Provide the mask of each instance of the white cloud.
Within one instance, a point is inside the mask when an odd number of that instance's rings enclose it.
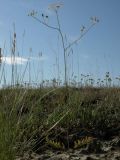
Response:
[[[17,57],[14,58],[9,56],[10,57],[3,57],[1,58],[3,63],[5,63],[9,65],[16,64],[20,65],[24,65],[28,60],[27,58]]]
[[[43,61],[47,59],[47,57],[46,56],[38,57],[30,57],[26,58],[20,57],[15,57],[7,56],[5,57],[1,57],[2,63],[4,63],[10,65],[15,64],[19,65],[23,65],[29,61]]]

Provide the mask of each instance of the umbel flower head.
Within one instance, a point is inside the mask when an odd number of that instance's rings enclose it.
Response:
[[[30,16],[35,16],[37,13],[37,11],[33,10],[27,15]]]
[[[92,17],[89,19],[93,22],[91,23],[98,23],[99,21],[100,20],[96,17]]]
[[[85,31],[86,27],[82,25],[80,31],[83,32]]]
[[[49,5],[48,8],[48,9],[56,11],[57,10],[63,6],[63,3],[62,3],[58,2],[60,3],[54,3]]]

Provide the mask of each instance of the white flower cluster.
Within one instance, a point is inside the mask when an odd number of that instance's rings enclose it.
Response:
[[[55,4],[50,4],[48,7],[48,9],[53,10],[57,10],[63,6],[63,3],[53,3]]]

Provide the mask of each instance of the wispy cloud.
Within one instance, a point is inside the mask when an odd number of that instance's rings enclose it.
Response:
[[[27,63],[29,61],[44,61],[48,58],[46,56],[36,57],[30,57],[26,58],[22,57],[15,57],[8,56],[4,57],[1,57],[2,64],[3,63],[10,65],[15,64],[19,65],[23,65]]]
[[[1,58],[2,62],[8,64],[9,65],[16,64],[20,65],[24,65],[28,60],[27,58],[17,57],[14,58],[9,56],[7,57],[3,57]]]

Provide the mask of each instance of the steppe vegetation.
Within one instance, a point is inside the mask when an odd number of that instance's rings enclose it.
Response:
[[[22,77],[17,78],[17,65],[13,63],[16,56],[16,35],[15,30],[13,36],[13,43],[11,47],[12,68],[11,75],[11,85],[6,85],[5,68],[5,64],[2,63],[3,52],[0,56],[0,83],[1,87],[0,92],[0,160],[13,160],[23,156],[26,153],[35,153],[40,154],[47,150],[61,151],[61,152],[80,149],[88,146],[89,150],[84,154],[95,153],[99,153],[108,152],[101,149],[102,142],[110,141],[117,137],[117,141],[113,143],[114,145],[114,149],[119,148],[120,146],[120,138],[119,140],[120,132],[120,90],[119,86],[120,78],[117,76],[118,85],[114,85],[109,72],[106,72],[104,80],[98,79],[97,81],[89,75],[85,75],[81,74],[79,83],[75,77],[68,77],[67,68],[67,57],[72,50],[72,46],[76,43],[99,21],[96,17],[92,17],[92,23],[87,30],[83,26],[81,30],[81,36],[73,42],[66,46],[65,44],[63,32],[61,30],[59,19],[58,10],[60,6],[59,5],[54,8],[57,19],[58,27],[50,26],[44,21],[39,20],[35,15],[35,11],[31,12],[29,15],[43,25],[52,29],[57,30],[62,42],[62,46],[64,57],[64,83],[59,79],[53,78],[53,80],[44,80],[40,83],[35,85],[31,83],[29,83],[30,77],[28,77],[28,83],[24,82],[24,76],[27,71],[28,62],[25,67]],[[48,18],[46,15],[42,14],[43,19]],[[109,146],[110,150],[113,146],[111,145]]]

